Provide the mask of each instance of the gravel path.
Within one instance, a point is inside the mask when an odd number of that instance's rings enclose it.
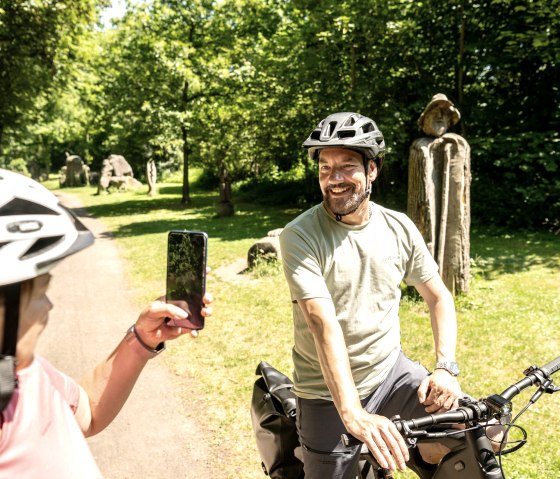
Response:
[[[130,291],[124,281],[125,275],[117,247],[101,221],[86,216],[73,196],[61,196],[62,202],[77,211],[84,223],[97,237],[94,245],[65,260],[54,268],[49,297],[54,304],[48,325],[39,343],[39,353],[69,375],[77,379],[92,368],[117,345],[130,325],[136,320],[139,310],[132,301]],[[211,453],[202,427],[203,419],[184,416],[179,387],[160,356],[149,362],[121,413],[107,429],[89,440],[90,446],[106,479],[150,479],[213,478]],[[181,377],[181,389],[189,386],[189,379]]]

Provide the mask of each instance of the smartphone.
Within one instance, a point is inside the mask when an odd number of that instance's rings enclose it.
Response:
[[[184,327],[195,330],[204,329],[204,318],[201,313],[203,306],[202,299],[205,293],[206,283],[207,249],[208,237],[205,232],[181,230],[173,230],[168,233],[166,291],[166,302],[174,304],[187,311],[189,315],[185,320],[172,321],[174,326]]]

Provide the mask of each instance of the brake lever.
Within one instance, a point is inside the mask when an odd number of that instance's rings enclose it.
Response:
[[[549,394],[552,394],[556,392],[560,391],[560,387],[554,385],[552,381],[550,381],[550,384],[547,384],[544,389],[545,392]]]
[[[538,384],[546,390],[544,391],[551,394],[557,392],[560,388],[553,385],[552,379],[540,368],[534,365],[529,366],[524,372],[524,376],[534,375],[538,380]]]
[[[552,382],[552,380],[548,379],[548,380],[541,384],[539,388],[531,398],[529,402],[533,404],[541,397],[543,393],[553,394],[553,393],[558,391],[560,388],[556,387]]]

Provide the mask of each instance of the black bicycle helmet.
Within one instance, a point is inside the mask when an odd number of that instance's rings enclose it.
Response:
[[[4,298],[4,336],[0,352],[0,412],[7,405],[16,386],[15,373],[15,359],[19,322],[20,292],[22,282],[35,278],[47,272],[62,259],[79,251],[92,244],[95,238],[69,210],[62,206],[56,196],[42,185],[27,177],[0,168],[0,289]]]
[[[306,148],[311,159],[315,160],[320,149],[331,147],[341,147],[356,150],[364,154],[365,161],[372,160],[376,162],[378,169],[381,169],[385,151],[385,144],[383,135],[373,120],[360,114],[349,112],[342,112],[333,114],[322,120],[303,144],[302,146]]]

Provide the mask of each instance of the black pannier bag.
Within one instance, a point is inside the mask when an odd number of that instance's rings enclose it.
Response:
[[[263,361],[257,367],[256,374],[261,376],[255,381],[251,403],[251,418],[264,473],[274,479],[300,479],[304,478],[303,469],[303,464],[295,455],[294,451],[300,445],[295,423],[296,407],[296,398],[292,391],[293,384],[290,379],[267,363]]]

